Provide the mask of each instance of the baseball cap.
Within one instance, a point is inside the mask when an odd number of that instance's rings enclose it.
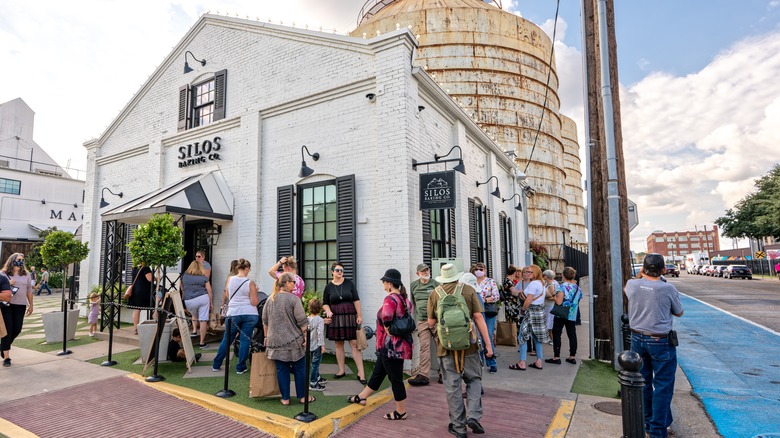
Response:
[[[650,253],[645,256],[643,263],[643,268],[646,270],[662,271],[665,267],[665,263],[664,259],[662,255],[657,253]]]
[[[423,263],[416,266],[416,272],[421,272],[431,268],[426,264]]]

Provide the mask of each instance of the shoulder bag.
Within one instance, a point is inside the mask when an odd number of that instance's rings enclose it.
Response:
[[[127,300],[128,299],[132,296],[133,288],[133,287],[139,276],[143,268],[140,268],[131,284],[126,290],[124,294],[124,298]]]
[[[239,286],[230,296],[228,300],[225,304],[223,304],[220,310],[220,316],[224,316],[223,317],[227,316],[227,312],[229,303],[232,299],[233,297],[244,284],[249,281],[249,279],[245,279]]]
[[[388,332],[393,336],[398,337],[404,337],[411,334],[416,328],[416,322],[408,310],[403,298],[401,298],[401,304],[404,309],[403,317],[398,317],[394,316],[388,328]]]

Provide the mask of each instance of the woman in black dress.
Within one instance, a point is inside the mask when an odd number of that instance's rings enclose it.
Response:
[[[336,262],[331,265],[332,279],[324,289],[323,300],[323,309],[330,320],[327,331],[327,338],[334,341],[339,372],[334,376],[337,380],[346,374],[345,367],[345,354],[344,341],[348,341],[351,348],[352,355],[357,367],[357,376],[362,385],[366,384],[365,376],[361,351],[357,348],[356,333],[357,328],[362,324],[362,316],[359,296],[354,283],[343,275],[344,270],[342,264]]]
[[[133,268],[132,275],[132,282],[125,293],[125,298],[127,299],[130,306],[141,307],[149,307],[153,306],[151,299],[152,279],[152,272],[150,268],[142,264]],[[140,321],[141,309],[133,309],[133,314],[132,316],[134,328],[134,334],[138,335],[138,325]]]

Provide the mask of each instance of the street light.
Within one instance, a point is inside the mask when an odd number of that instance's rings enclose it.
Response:
[[[109,187],[104,187],[101,192],[101,195],[100,208],[103,208],[109,205],[110,205],[104,198],[104,193],[106,190],[110,193],[121,198],[123,197],[123,192],[115,193],[108,188]]]

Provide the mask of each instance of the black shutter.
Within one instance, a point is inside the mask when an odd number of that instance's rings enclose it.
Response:
[[[470,251],[470,260],[468,266],[472,265],[478,261],[478,234],[481,230],[477,230],[477,219],[476,214],[478,214],[477,208],[478,208],[474,200],[469,197],[468,201],[469,235]]]
[[[355,179],[354,175],[336,178],[337,210],[337,217],[336,221],[337,233],[337,258],[344,268],[344,276],[351,279],[357,286],[356,267],[356,206]]]
[[[190,85],[184,85],[179,88],[179,97],[178,120],[177,131],[182,131],[187,129],[190,127],[190,123],[189,123],[191,111],[190,96]]]
[[[511,218],[506,218],[507,228],[506,232],[507,238],[507,250],[508,254],[507,259],[507,264],[514,264],[514,254],[513,241],[512,222]]]
[[[277,188],[277,252],[276,259],[294,254],[293,250],[294,238],[294,196],[295,188],[292,184],[287,186],[282,186]]]
[[[215,75],[215,105],[213,117],[213,121],[224,119],[226,114],[225,108],[226,106],[226,82],[227,70],[220,70]],[[291,253],[287,255],[293,254]]]
[[[101,221],[100,258],[99,279],[104,279],[105,269],[104,262],[106,259],[107,252],[106,254],[107,236],[107,224],[105,221]]]
[[[133,263],[131,254],[129,248],[128,244],[133,240],[135,231],[138,227],[138,225],[127,225],[126,228],[125,256],[124,265],[125,276],[124,279],[125,284],[129,284],[133,281],[132,276]]]
[[[507,219],[504,214],[499,214],[499,228],[500,250],[500,261],[501,265],[497,271],[501,274],[500,278],[504,278],[506,275],[506,269],[508,265],[507,244],[506,235],[506,223]]]
[[[432,256],[432,244],[431,221],[431,216],[429,210],[422,210],[422,240],[423,262],[429,266],[431,266]]]
[[[448,210],[449,219],[448,228],[449,257],[452,258],[457,257],[456,242],[456,212],[454,208]]]
[[[491,219],[490,208],[484,207],[485,228],[486,244],[486,253],[485,262],[487,266],[487,275],[491,278],[493,278],[492,239],[492,224]]]

